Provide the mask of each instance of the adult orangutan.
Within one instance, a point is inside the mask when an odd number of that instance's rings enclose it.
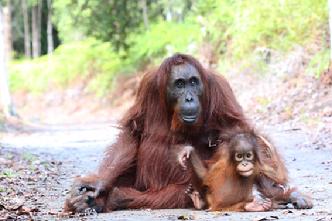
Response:
[[[165,59],[158,69],[145,75],[138,90],[135,102],[121,122],[122,130],[115,143],[106,150],[104,158],[98,170],[92,175],[76,178],[69,196],[65,203],[64,211],[80,212],[88,208],[94,209],[98,212],[105,212],[118,209],[133,208],[184,208],[193,207],[192,200],[185,192],[191,181],[192,171],[183,171],[173,153],[172,147],[181,144],[190,144],[202,160],[209,160],[214,153],[220,141],[218,139],[219,135],[234,128],[245,128],[250,127],[227,81],[221,76],[204,69],[198,61],[189,55],[177,54]],[[267,195],[271,193],[270,189],[275,183],[287,185],[287,172],[277,155],[266,154],[262,161],[264,165],[266,178],[262,186]],[[289,196],[289,200],[299,208],[306,208],[312,203],[295,190]],[[272,150],[266,153],[274,153]]]

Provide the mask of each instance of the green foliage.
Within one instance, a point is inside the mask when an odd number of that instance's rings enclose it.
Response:
[[[202,39],[200,31],[200,26],[192,22],[179,23],[173,22],[166,22],[160,21],[150,26],[150,30],[139,33],[133,33],[129,38],[129,44],[133,46],[129,49],[128,58],[130,63],[138,65],[147,63],[148,62],[152,62],[164,57],[165,55],[169,55],[178,52],[183,52],[192,53],[197,45]]]
[[[53,6],[55,17],[55,22],[59,30],[61,39],[67,42],[73,40],[82,39],[83,36],[91,36],[104,41],[110,41],[117,51],[129,49],[130,45],[128,44],[127,37],[133,33],[131,32],[137,32],[143,25],[143,2],[145,2],[146,8],[146,18],[151,21],[156,21],[160,19],[170,18],[173,21],[183,21],[185,16],[190,10],[192,4],[191,0],[146,0],[142,1],[124,0],[100,0],[96,1],[78,0],[54,0]]]
[[[50,85],[59,85],[66,86],[74,80],[78,78],[86,80],[88,88],[100,95],[110,89],[117,74],[130,72],[149,64],[159,62],[162,58],[175,52],[195,53],[195,49],[203,42],[211,43],[221,55],[220,60],[223,64],[218,67],[224,73],[228,72],[227,68],[236,66],[238,68],[250,66],[252,70],[262,71],[266,65],[255,57],[255,50],[259,48],[268,48],[278,51],[287,51],[292,49],[294,45],[305,45],[325,38],[328,21],[327,0],[277,0],[273,1],[261,0],[168,0],[146,0],[147,14],[149,21],[148,27],[144,27],[143,20],[142,1],[120,0],[102,0],[98,1],[76,0],[53,0],[53,6],[54,10],[53,19],[61,39],[66,42],[57,49],[52,56],[45,56],[32,60],[21,60],[12,62],[10,69],[11,73],[11,89],[23,89],[35,92],[42,92],[48,89]],[[328,56],[327,50],[323,50],[316,55],[309,64],[309,71],[316,74],[326,67]],[[35,0],[31,0],[28,5],[33,5]]]
[[[69,42],[75,40],[82,40],[84,37],[83,33],[86,32],[86,20],[90,18],[91,14],[91,8],[94,7],[97,1],[89,1],[91,5],[89,7],[85,6],[85,0],[72,1],[70,0],[55,0],[52,5],[54,10],[53,22],[55,23],[59,31],[59,35],[63,42]]]
[[[41,93],[49,89],[49,85],[60,86],[66,86],[79,77],[88,80],[88,88],[101,96],[110,89],[117,74],[122,73],[129,72],[148,62],[157,61],[162,58],[167,54],[172,54],[178,51],[192,53],[197,45],[201,40],[200,30],[200,26],[194,23],[189,23],[163,22],[161,21],[150,26],[149,31],[143,32],[135,32],[129,37],[128,44],[132,45],[128,53],[119,51],[115,52],[111,44],[90,38],[86,40],[63,44],[56,49],[52,56],[45,56],[32,60],[18,60],[11,63],[10,69],[11,75],[10,83],[13,90],[21,89],[31,91],[37,93]]]
[[[81,39],[82,35],[92,36],[104,41],[111,41],[116,50],[126,49],[127,47],[125,40],[130,31],[135,30],[143,22],[139,7],[139,1],[125,0],[90,1],[82,0],[75,1],[65,0],[58,0],[53,3],[56,21],[60,31],[60,37],[65,40]]]
[[[9,178],[13,178],[17,176],[17,173],[11,169],[7,169],[5,170],[0,173],[0,177]]]
[[[288,50],[295,44],[304,44],[314,40],[321,34],[321,29],[327,22],[328,13],[327,12],[327,1],[323,0],[289,0],[277,1],[255,0],[240,1],[228,0],[219,1],[217,0],[201,0],[196,8],[197,14],[201,15],[201,24],[206,27],[209,37],[214,41],[221,41],[222,50],[226,52],[228,59],[230,55],[237,60],[247,56],[254,49],[258,47],[266,47],[279,50]]]
[[[330,51],[327,49],[322,49],[322,50],[315,54],[310,61],[306,70],[307,73],[316,77],[319,78],[322,73],[328,69],[330,60]]]
[[[93,90],[98,93],[105,90],[113,81],[115,74],[119,72],[121,61],[118,55],[113,51],[110,43],[104,43],[91,38],[83,41],[64,44],[57,48],[52,56],[45,56],[32,60],[26,60],[14,61],[10,67],[10,81],[12,90],[21,89],[39,93],[49,89],[51,83],[62,86],[66,86],[76,78],[87,79],[97,79],[102,82],[97,86],[93,84],[88,85]]]

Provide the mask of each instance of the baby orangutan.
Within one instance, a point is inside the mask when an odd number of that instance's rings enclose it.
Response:
[[[177,158],[185,170],[188,165],[194,172],[193,184],[187,191],[193,202],[196,209],[201,209],[207,206],[210,211],[266,211],[272,209],[272,201],[269,199],[265,199],[261,202],[253,198],[253,187],[259,177],[260,165],[260,158],[256,140],[256,136],[252,133],[237,133],[220,144],[217,151],[212,158],[212,164],[206,167],[192,146],[184,146]]]

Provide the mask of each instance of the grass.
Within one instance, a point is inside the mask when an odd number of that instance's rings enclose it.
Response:
[[[112,50],[111,44],[98,41],[94,39],[87,39],[83,41],[64,44],[55,50],[54,54],[50,56],[44,56],[31,60],[17,60],[12,62],[10,66],[10,85],[12,90],[25,90],[34,93],[42,93],[45,91],[50,89],[50,86],[59,86],[66,87],[77,78],[79,78],[83,80],[88,79],[89,85],[86,86],[97,93],[99,93],[107,89],[114,79],[115,75],[118,71],[121,63],[119,56]],[[99,82],[98,87],[92,82],[97,81]]]
[[[313,56],[310,61],[306,70],[306,73],[310,75],[314,76],[317,78],[319,78],[322,73],[326,70],[327,70],[329,66],[330,56],[330,51],[327,49],[322,49]]]
[[[17,176],[17,172],[16,174],[13,170],[10,169],[8,169],[4,171],[0,174],[0,177],[11,178],[13,178]]]

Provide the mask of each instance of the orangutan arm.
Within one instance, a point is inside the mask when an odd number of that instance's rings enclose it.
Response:
[[[257,183],[256,182],[258,191],[262,193],[265,197],[270,198],[275,202],[283,204],[292,203],[295,208],[300,209],[309,209],[313,207],[313,204],[311,198],[299,192],[296,187],[289,187],[288,182],[288,172],[285,166],[283,161],[273,144],[264,137],[263,136],[259,136],[260,139],[259,144],[261,148],[263,160],[262,161],[261,175],[259,177]]]
[[[135,162],[137,151],[137,144],[128,133],[121,132],[116,142],[106,150],[104,157],[99,167],[97,173],[82,177],[77,177],[74,182],[69,195],[65,203],[64,210],[68,212],[81,212],[88,208],[92,208],[103,212],[107,197],[117,179],[133,166]]]
[[[137,142],[133,138],[133,137],[124,132],[119,135],[117,142],[110,147],[105,151],[104,157],[99,167],[98,175],[105,183],[105,187],[109,189],[116,182],[117,178],[126,172],[130,167],[134,166],[137,155]]]

